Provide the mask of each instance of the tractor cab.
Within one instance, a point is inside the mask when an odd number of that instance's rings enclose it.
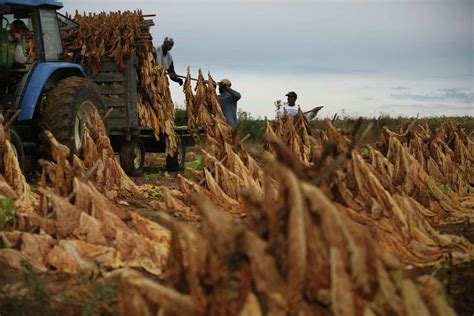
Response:
[[[81,132],[85,122],[90,121],[94,107],[103,115],[105,107],[98,89],[94,83],[86,79],[81,65],[65,61],[62,41],[60,32],[78,26],[75,22],[56,12],[63,7],[62,3],[55,0],[0,0],[0,112],[5,119],[13,122],[11,132],[13,143],[18,153],[18,159],[21,166],[22,154],[34,156],[41,151],[49,146],[40,136],[44,130],[51,131],[60,142],[68,145],[71,139],[75,139],[76,150],[81,146]],[[56,97],[62,93],[62,98]]]
[[[34,64],[38,62],[56,62],[62,60],[64,56],[60,33],[58,14],[55,10],[63,5],[55,1],[41,1],[23,0],[21,1],[0,1],[0,98],[10,96],[19,88],[21,82],[25,75],[29,73]]]

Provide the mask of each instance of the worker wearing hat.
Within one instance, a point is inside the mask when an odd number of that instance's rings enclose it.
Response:
[[[25,54],[26,50],[27,43],[26,42],[25,37],[30,31],[22,20],[16,20],[12,22],[10,31],[9,32],[13,42],[15,43],[14,62],[17,67],[22,64],[26,63],[28,61]]]
[[[172,56],[170,52],[174,46],[174,42],[173,38],[169,37],[165,37],[162,45],[156,48],[155,57],[157,65],[161,66],[165,68],[171,80],[178,83],[181,87],[183,85],[183,81],[176,73],[174,67],[174,62]]]
[[[277,109],[277,113],[276,117],[279,118],[283,117],[285,112],[292,116],[296,116],[300,110],[300,106],[295,104],[298,97],[296,93],[297,92],[291,91],[286,94],[287,98],[287,102],[283,103],[283,105]],[[316,118],[317,114],[325,107],[322,106],[318,106],[308,111],[306,111],[302,113],[307,120],[310,121]]]
[[[284,113],[287,112],[291,115],[294,116],[298,113],[299,107],[299,105],[296,105],[296,101],[298,97],[296,93],[297,92],[291,91],[286,94],[287,98],[287,102],[283,103],[283,105],[281,108],[277,109],[277,117],[283,117]]]
[[[237,125],[237,101],[241,99],[241,94],[235,90],[231,89],[232,84],[230,80],[224,79],[218,83],[219,87],[219,101],[224,115],[227,121],[231,126],[236,127]]]

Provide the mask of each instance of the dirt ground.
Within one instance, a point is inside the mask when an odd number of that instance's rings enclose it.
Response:
[[[145,170],[143,175],[139,177],[132,177],[132,180],[138,185],[150,185],[156,188],[156,193],[148,197],[138,196],[132,196],[125,199],[125,200],[132,209],[139,214],[153,221],[156,221],[156,214],[159,212],[167,212],[167,209],[160,209],[159,202],[164,202],[164,198],[161,194],[159,187],[176,188],[179,172],[170,172],[166,170],[166,156],[163,154],[153,154],[147,153],[145,160]],[[200,150],[198,146],[187,148],[186,161],[187,163],[196,159],[196,155],[200,155]]]
[[[139,177],[132,178],[137,185],[151,185],[158,188],[162,186],[170,188],[177,188],[177,181],[179,172],[170,172],[166,170],[165,154],[155,154],[147,153],[145,160],[145,171],[143,175]],[[151,196],[147,198],[139,196],[132,196],[124,200],[134,211],[147,218],[153,221],[156,221],[156,214],[162,211],[167,212],[167,209],[160,209],[158,202],[162,202],[164,200],[163,196],[158,194],[155,196]],[[190,162],[195,160],[197,156],[201,154],[200,147],[198,146],[194,146],[192,147],[187,147],[186,162]],[[263,151],[263,146],[260,144],[249,143],[245,145],[250,152],[256,152],[258,153]],[[196,222],[190,222],[190,224],[196,225]]]

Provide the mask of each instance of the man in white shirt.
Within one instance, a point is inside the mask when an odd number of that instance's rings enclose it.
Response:
[[[176,73],[174,68],[174,64],[172,56],[170,52],[174,45],[174,40],[169,37],[165,37],[162,45],[156,48],[156,53],[155,58],[157,65],[163,66],[166,70],[171,80],[177,82],[181,86],[183,85],[183,81]]]
[[[25,50],[26,43],[24,37],[29,31],[24,22],[20,20],[15,20],[12,24],[10,31],[10,35],[12,38],[15,44],[14,58],[14,62],[18,65],[24,64],[28,61],[26,57]]]
[[[297,115],[299,110],[300,110],[300,106],[296,105],[297,95],[293,90],[285,95],[288,97],[287,102],[283,103],[283,105],[278,109],[277,110],[276,118],[281,118],[283,117],[285,112],[289,112],[287,113],[292,116],[296,116]],[[322,108],[323,110],[323,106],[318,106],[309,111],[305,111],[303,114],[305,118],[309,121],[313,120],[317,115]]]
[[[299,108],[299,105],[296,105],[297,95],[294,91],[291,91],[286,94],[287,98],[287,102],[283,103],[283,105],[277,111],[277,118],[279,117],[283,117],[285,112],[288,112],[291,116],[295,116],[298,112]]]

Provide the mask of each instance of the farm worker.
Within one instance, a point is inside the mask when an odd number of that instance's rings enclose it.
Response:
[[[241,94],[235,90],[231,89],[231,81],[227,79],[223,79],[218,83],[219,89],[219,99],[222,111],[228,123],[233,127],[237,127],[237,101],[241,99]]]
[[[165,37],[162,45],[156,48],[155,58],[157,65],[162,66],[165,68],[171,80],[178,83],[181,87],[183,85],[183,81],[176,73],[174,68],[174,64],[172,56],[170,52],[174,45],[174,40],[169,37]]]
[[[23,64],[27,62],[26,53],[26,48],[27,44],[24,37],[29,31],[24,22],[20,20],[14,20],[12,24],[10,31],[10,35],[15,46],[14,57],[14,63],[19,64]]]
[[[294,116],[298,113],[299,107],[299,105],[296,105],[297,96],[296,92],[292,91],[291,91],[286,94],[287,98],[287,102],[283,103],[283,105],[278,109],[277,110],[277,118],[279,117],[283,117],[284,113],[287,112],[291,115]]]
[[[299,110],[300,110],[300,106],[296,105],[297,95],[294,91],[291,91],[286,94],[287,98],[287,102],[283,103],[283,105],[278,108],[276,118],[283,117],[283,116],[285,112],[289,112],[289,115],[293,116],[297,115]],[[305,118],[309,121],[313,120],[317,115],[319,112],[323,107],[324,106],[318,106],[309,111],[305,111],[303,114]]]

